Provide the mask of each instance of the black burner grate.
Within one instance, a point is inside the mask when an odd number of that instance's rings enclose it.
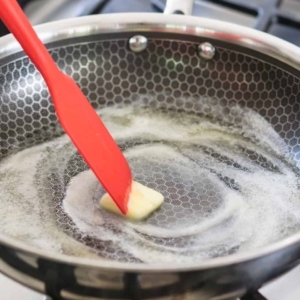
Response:
[[[300,46],[300,1],[298,0],[209,0],[195,0],[193,15],[227,21],[253,28],[266,32]],[[98,2],[101,4],[88,14],[97,14],[123,12],[162,12],[165,6],[166,0],[104,0]],[[9,33],[0,20],[0,36]],[[35,0],[18,0],[22,7],[26,7],[26,5]],[[55,1],[53,0],[40,0],[43,1]]]
[[[255,291],[256,292],[249,293],[240,299],[243,300],[267,300],[266,298],[262,296],[259,292]]]
[[[257,29],[271,34],[300,46],[300,1],[296,0],[256,0],[252,1],[242,0],[200,0],[195,1],[193,14],[205,17],[214,18],[225,21],[229,21]],[[163,11],[166,1],[164,0],[152,0],[153,6],[161,11]]]

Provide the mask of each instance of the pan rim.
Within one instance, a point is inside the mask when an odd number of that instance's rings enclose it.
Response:
[[[71,38],[97,34],[117,32],[166,32],[197,36],[207,38],[215,39],[227,42],[266,54],[290,66],[295,69],[300,70],[300,48],[292,44],[270,35],[253,29],[225,22],[209,19],[189,16],[173,15],[166,15],[151,13],[122,13],[83,17],[53,22],[35,26],[36,31],[44,43],[48,43]],[[161,272],[175,271],[180,272],[222,267],[252,260],[275,253],[283,249],[300,243],[300,232],[275,243],[250,252],[238,253],[223,257],[210,259],[193,263],[152,264],[132,263],[124,263],[113,261],[105,261],[88,258],[80,258],[33,247],[29,245],[3,235],[0,231],[0,244],[13,248],[21,252],[61,263],[83,267],[107,269],[116,271]],[[0,38],[0,60],[23,50],[11,34]]]
[[[155,13],[116,13],[114,14],[107,14],[74,18],[41,24],[34,27],[39,37],[45,44],[59,41],[71,38],[82,37],[92,35],[109,33],[142,32],[156,32],[175,33],[183,35],[190,35],[204,38],[213,39],[226,42],[265,54],[300,71],[300,48],[288,42],[264,32],[227,22],[210,19],[191,16],[173,15],[166,15]],[[0,38],[0,61],[4,58],[22,51],[22,49],[11,33]]]

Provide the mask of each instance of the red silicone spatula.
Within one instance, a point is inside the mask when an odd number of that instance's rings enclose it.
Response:
[[[38,37],[27,18],[15,0],[0,0],[0,17],[7,27],[19,42],[25,51],[42,75],[49,89],[59,121],[89,166],[123,213],[127,213],[127,204],[132,182],[132,175],[128,164],[122,153],[104,125],[88,101],[74,81],[60,71],[51,57],[47,50]]]

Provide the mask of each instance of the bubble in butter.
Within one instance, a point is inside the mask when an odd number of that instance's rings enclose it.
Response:
[[[141,220],[146,218],[153,212],[159,208],[162,204],[164,200],[164,196],[160,193],[156,191],[137,182],[133,181],[131,188],[131,192],[129,196],[128,205],[128,210],[125,217],[135,220]],[[122,213],[110,196],[111,195],[105,193],[100,200],[100,206],[107,210],[120,215],[124,215]]]

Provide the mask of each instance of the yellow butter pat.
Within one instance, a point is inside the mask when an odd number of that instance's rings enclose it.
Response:
[[[140,220],[145,218],[161,206],[164,200],[164,198],[162,194],[137,182],[133,181],[129,198],[128,205],[128,209],[127,213],[125,217],[136,220]],[[100,206],[107,210],[120,215],[123,215],[115,203],[110,196],[106,193],[100,200]]]

